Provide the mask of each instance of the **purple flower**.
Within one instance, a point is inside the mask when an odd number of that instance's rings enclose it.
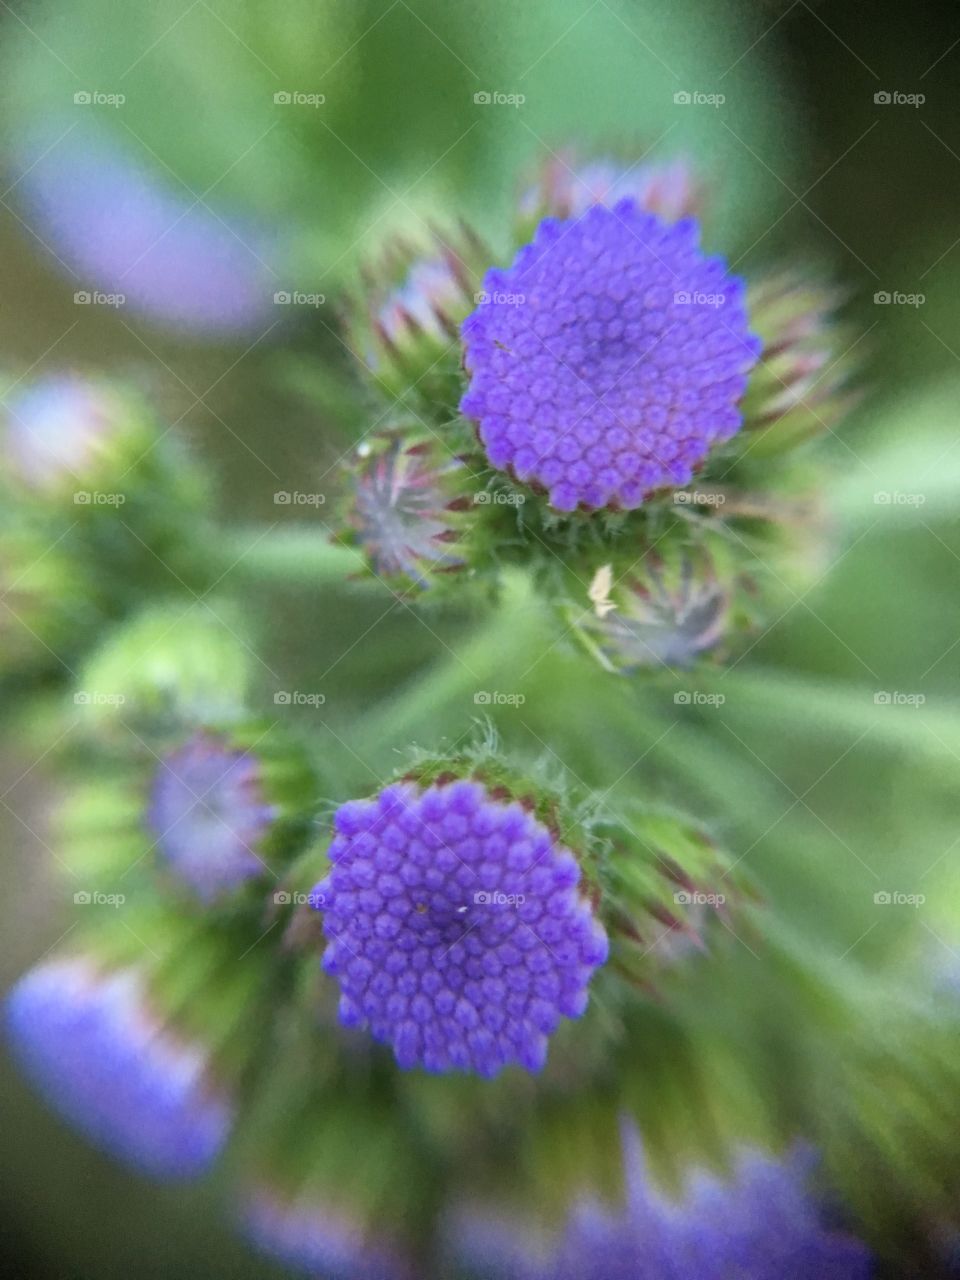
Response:
[[[23,482],[36,489],[48,488],[65,480],[77,480],[88,474],[105,452],[129,426],[130,405],[125,407],[121,396],[109,386],[71,374],[59,374],[44,378],[10,395],[4,406],[6,421],[3,442],[6,464]]]
[[[345,804],[337,811],[329,877],[316,888],[328,940],[323,965],[341,984],[340,1018],[348,1026],[368,1025],[375,1039],[391,1045],[401,1068],[423,1067],[432,1072],[464,1070],[492,1077],[510,1062],[538,1072],[546,1060],[547,1040],[563,1016],[577,1017],[586,1009],[588,979],[607,956],[607,937],[579,892],[580,870],[575,858],[546,827],[519,804],[496,798],[480,782],[463,780],[422,790],[408,782],[391,785],[373,799]]]
[[[472,377],[460,410],[475,422],[490,465],[546,491],[554,509],[636,508],[657,488],[686,485],[715,444],[734,435],[742,423],[738,405],[761,345],[747,330],[743,282],[730,275],[723,259],[705,257],[698,248],[698,226],[692,218],[667,226],[626,199],[610,209],[598,205],[566,222],[544,219],[532,244],[522,249],[509,270],[490,269],[483,284],[487,298],[464,323],[465,365]]]
[[[175,177],[151,169],[145,152],[140,162],[102,130],[52,146],[47,132],[40,134],[22,155],[28,167],[19,183],[27,204],[44,238],[80,277],[76,288],[117,294],[156,321],[194,333],[215,335],[241,332],[264,321],[272,312],[276,276],[268,261],[275,247],[261,230],[215,211],[216,200],[201,201],[202,187],[194,193]]]
[[[217,1156],[231,1129],[232,1110],[226,1097],[211,1082],[205,1052],[164,1027],[146,997],[142,975],[134,968],[105,973],[84,956],[46,962],[27,973],[9,993],[6,1010],[7,1029],[18,1062],[49,1103],[98,1147],[150,1176],[162,1179],[181,1179],[202,1175]]]
[[[873,1272],[869,1252],[860,1241],[827,1225],[822,1206],[809,1186],[814,1158],[806,1148],[797,1148],[782,1161],[753,1151],[742,1151],[729,1181],[698,1170],[689,1179],[680,1201],[671,1200],[650,1182],[637,1133],[625,1132],[626,1204],[619,1210],[583,1200],[571,1213],[561,1240],[554,1248],[532,1239],[518,1226],[473,1211],[458,1218],[451,1233],[456,1253],[480,1275],[518,1280],[719,1280],[863,1280]]]
[[[372,1239],[368,1230],[345,1211],[311,1197],[288,1201],[267,1190],[261,1190],[246,1204],[244,1216],[246,1233],[254,1245],[283,1265],[309,1274],[335,1277],[339,1280],[412,1280],[413,1272],[400,1250],[385,1240]]]
[[[260,763],[254,754],[229,747],[223,740],[207,732],[200,732],[162,761],[155,776],[148,820],[158,848],[177,877],[189,886],[203,902],[210,902],[265,871],[267,866],[255,850],[270,827],[276,811],[264,799]]]

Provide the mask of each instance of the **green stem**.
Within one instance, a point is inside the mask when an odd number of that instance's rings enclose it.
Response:
[[[475,695],[483,691],[510,690],[525,675],[545,648],[543,604],[533,592],[525,574],[508,571],[497,607],[472,635],[468,642],[407,686],[396,699],[389,703],[372,718],[369,731],[378,742],[394,742],[434,719],[440,709],[459,699],[473,701]],[[484,713],[487,704],[474,702],[478,716]]]
[[[274,529],[241,528],[223,533],[223,556],[229,571],[242,571],[252,576],[311,585],[341,581],[363,569],[364,559],[361,553],[353,549],[331,542],[325,530],[305,526]]]

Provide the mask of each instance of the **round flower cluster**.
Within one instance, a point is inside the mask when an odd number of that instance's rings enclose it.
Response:
[[[475,422],[490,465],[547,491],[556,510],[637,508],[653,490],[687,484],[715,444],[732,436],[742,424],[738,405],[761,345],[748,331],[743,282],[730,275],[723,259],[705,257],[698,247],[698,226],[692,218],[667,226],[626,199],[611,209],[596,205],[579,217],[562,222],[545,218],[532,244],[522,249],[509,269],[488,271],[484,281],[485,301],[463,322],[464,363],[472,378],[460,410]]]
[[[211,1085],[205,1052],[164,1028],[148,1003],[140,974],[133,968],[104,973],[82,956],[47,962],[28,972],[11,992],[6,1009],[9,1036],[19,1062],[53,1107],[103,1150],[159,1179],[178,1179],[201,1175],[217,1156],[232,1126],[232,1109],[225,1097]]]
[[[422,789],[407,781],[389,786],[374,799],[345,804],[337,811],[329,877],[314,890],[328,940],[323,968],[338,977],[342,992],[339,1015],[345,1025],[368,1025],[375,1038],[393,1047],[399,1066],[438,1072],[465,1070],[491,1077],[511,1062],[536,1072],[545,1065],[547,1040],[563,1016],[575,1017],[585,1011],[589,978],[607,956],[607,937],[579,891],[580,870],[576,859],[539,820],[520,805],[497,798],[479,782],[464,780]]]

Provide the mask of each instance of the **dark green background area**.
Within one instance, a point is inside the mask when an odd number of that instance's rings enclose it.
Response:
[[[270,121],[270,94],[287,83],[309,92],[321,72],[332,113],[304,121],[233,169],[219,194],[237,207],[297,228],[290,277],[335,296],[355,267],[363,231],[398,191],[415,211],[464,212],[497,241],[519,166],[568,139],[642,147],[671,129],[663,153],[681,145],[701,160],[720,196],[709,244],[747,273],[781,259],[825,267],[849,288],[846,316],[864,357],[863,401],[838,438],[821,442],[836,474],[837,526],[849,548],[815,590],[778,620],[730,674],[712,673],[699,687],[726,693],[722,717],[707,708],[677,717],[671,683],[617,687],[562,646],[543,667],[491,652],[483,675],[521,682],[532,716],[497,716],[507,742],[535,753],[545,741],[593,786],[615,779],[619,797],[651,785],[712,821],[824,959],[909,979],[918,964],[956,966],[960,927],[955,850],[960,772],[960,589],[960,116],[957,109],[960,21],[955,3],[699,3],[594,5],[587,0],[327,4],[133,5],[96,0],[27,5],[0,7],[0,133],[8,163],[0,192],[19,178],[18,142],[34,122],[56,118],[79,82],[104,83],[182,16],[136,73],[127,122],[188,185],[203,191]],[[344,356],[325,315],[287,320],[262,341],[199,345],[126,314],[76,315],[72,282],[23,225],[15,188],[0,203],[0,366],[40,373],[68,364],[129,373],[151,387],[154,403],[216,468],[223,518],[245,524],[278,518],[272,495],[328,468],[350,443],[299,390],[292,369]],[[217,1188],[158,1192],[104,1161],[62,1127],[7,1068],[0,1105],[0,1245],[9,1275],[47,1280],[272,1276],[228,1231]],[[428,631],[410,611],[373,592],[273,589],[248,598],[269,666],[295,683],[331,669],[327,710],[333,777],[358,790],[409,741],[457,740],[475,712],[468,688],[429,714],[396,712],[396,735],[364,744],[364,769],[337,745],[379,701],[389,713],[401,684],[445,660],[443,636],[467,645],[476,619],[452,610]],[[44,762],[22,775],[38,753],[7,734],[0,758],[4,980],[13,979],[64,932],[63,896],[42,844],[56,783]],[[879,888],[919,891],[928,896],[922,915],[878,917],[871,895]],[[480,87],[512,92],[522,79],[529,104],[478,117],[471,95]],[[662,774],[637,763],[646,742],[630,743],[632,709],[652,740],[665,731]],[[724,109],[672,107],[676,88],[727,93]],[[925,504],[891,511],[870,501],[876,490],[922,491]],[[876,708],[878,689],[924,694],[922,708]],[[874,104],[878,90],[927,94],[922,108]],[[879,290],[925,294],[921,308],[875,305]],[[750,982],[749,957],[738,957],[729,982]],[[224,34],[217,11],[243,40]]]

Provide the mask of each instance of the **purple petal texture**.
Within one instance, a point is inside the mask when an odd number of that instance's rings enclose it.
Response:
[[[203,1049],[180,1038],[161,1024],[146,999],[142,977],[134,968],[104,973],[84,957],[48,961],[28,972],[9,993],[6,1009],[7,1032],[18,1062],[51,1106],[102,1150],[149,1176],[162,1180],[192,1178],[205,1172],[219,1154],[232,1124],[232,1109],[225,1095],[212,1086]]]
[[[273,292],[279,287],[272,266],[279,238],[220,206],[214,193],[202,200],[203,187],[194,192],[165,169],[102,130],[78,132],[57,142],[45,131],[21,151],[25,171],[17,187],[32,226],[64,262],[78,274],[76,289],[125,295],[126,303],[164,326],[182,329],[194,335],[229,336],[265,324],[274,311]]]
[[[401,1068],[422,1067],[432,1072],[467,1071],[491,1077],[511,1062],[537,1072],[545,1063],[548,1039],[563,1017],[577,1017],[586,1009],[588,981],[607,955],[607,938],[579,890],[580,870],[575,857],[522,805],[494,798],[480,782],[465,780],[421,789],[411,783],[392,784],[372,800],[346,803],[337,811],[329,877],[316,888],[328,943],[322,963],[341,985],[340,1018],[346,1026],[368,1026],[375,1039],[391,1045]]]
[[[246,1235],[256,1247],[285,1266],[309,1275],[321,1276],[328,1280],[413,1280],[414,1274],[402,1253],[386,1241],[371,1238],[368,1231],[346,1213],[313,1197],[289,1202],[262,1190],[245,1207],[244,1218]]]
[[[155,776],[148,821],[159,851],[177,877],[192,889],[203,902],[211,902],[265,871],[267,866],[255,850],[272,823],[276,810],[264,800],[260,765],[255,754],[233,749],[211,733],[201,732],[163,759]]]
[[[576,219],[542,221],[533,242],[521,250],[509,270],[489,270],[483,284],[486,298],[462,326],[470,384],[460,410],[475,422],[490,465],[546,491],[554,509],[637,508],[654,489],[687,484],[715,444],[734,435],[743,422],[738,407],[762,344],[747,329],[744,282],[730,275],[723,259],[705,257],[698,247],[698,226],[692,218],[667,226],[626,199],[611,209],[597,205]]]
[[[651,1182],[636,1132],[625,1133],[626,1206],[619,1210],[584,1201],[572,1209],[560,1243],[552,1249],[528,1237],[516,1226],[471,1210],[456,1221],[452,1235],[457,1254],[478,1276],[517,1280],[709,1280],[867,1280],[873,1269],[869,1251],[860,1241],[829,1226],[810,1182],[816,1158],[807,1147],[797,1146],[782,1160],[751,1150],[741,1151],[729,1180],[699,1170],[689,1178],[680,1200],[672,1200]]]

